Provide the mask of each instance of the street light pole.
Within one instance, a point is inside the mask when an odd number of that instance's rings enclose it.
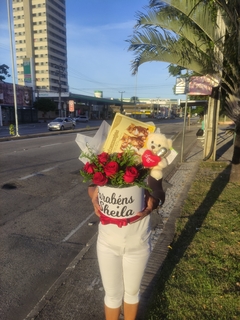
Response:
[[[7,0],[8,17],[8,21],[10,40],[11,55],[12,69],[12,75],[13,85],[14,101],[15,119],[15,124],[16,130],[15,134],[18,138],[20,135],[19,136],[18,126],[18,121],[17,102],[17,95],[16,91],[15,74],[15,69],[14,60],[13,49],[12,30],[11,15],[11,11],[10,4],[9,0]]]

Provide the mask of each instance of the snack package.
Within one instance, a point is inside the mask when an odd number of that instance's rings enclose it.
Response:
[[[126,116],[119,113],[117,113],[114,119],[110,129],[106,140],[103,146],[103,151],[108,153],[121,152],[125,150],[130,144],[135,150],[137,154],[138,151],[146,146],[146,142],[147,136],[155,131],[155,127],[154,123],[145,123],[135,119]]]

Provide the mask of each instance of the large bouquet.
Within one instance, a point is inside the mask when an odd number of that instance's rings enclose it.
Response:
[[[146,178],[149,173],[149,169],[145,168],[141,165],[139,157],[134,150],[130,146],[121,153],[114,153],[110,154],[103,152],[100,154],[95,154],[90,148],[88,153],[84,152],[80,156],[88,159],[83,168],[80,172],[84,179],[82,180],[85,182],[90,181],[94,184],[99,186],[103,186],[107,185],[113,187],[124,188],[122,187],[136,186],[144,188],[149,189],[146,183]]]

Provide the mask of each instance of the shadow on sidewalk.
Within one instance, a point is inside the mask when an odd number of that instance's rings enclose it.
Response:
[[[233,147],[233,141],[232,139],[230,140],[226,143],[221,146],[221,147],[217,149],[216,154],[216,160],[220,160],[220,159],[222,156],[224,161],[224,155],[228,150],[229,152],[229,149]],[[230,161],[230,156],[229,158],[228,156],[229,159],[226,159]]]

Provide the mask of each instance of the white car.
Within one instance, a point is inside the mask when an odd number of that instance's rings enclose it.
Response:
[[[75,124],[73,120],[70,118],[63,118],[59,117],[53,120],[49,123],[48,124],[48,129],[49,131],[54,130],[58,130],[73,129],[75,128]]]
[[[88,122],[89,120],[89,118],[88,117],[84,115],[79,115],[81,116],[77,116],[75,119],[76,121],[83,122]]]

